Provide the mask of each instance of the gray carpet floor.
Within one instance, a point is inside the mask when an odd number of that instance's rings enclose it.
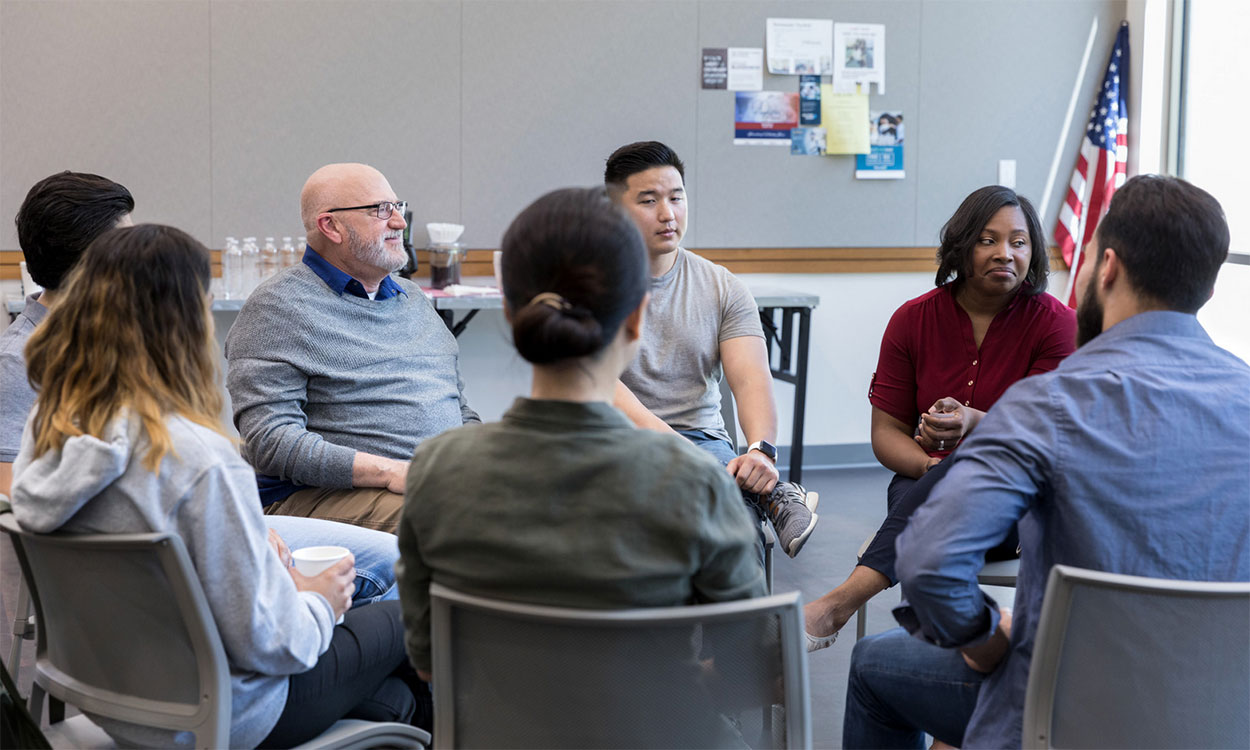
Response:
[[[875,531],[884,514],[885,490],[891,475],[880,466],[805,472],[804,484],[821,495],[819,507],[820,524],[799,556],[793,560],[781,554],[776,557],[774,587],[777,592],[796,590],[801,592],[805,601],[817,597],[843,580],[853,567],[856,552],[867,536]],[[840,748],[847,673],[855,629],[853,620],[833,647],[811,655],[809,665],[814,746],[818,748]],[[19,572],[17,563],[7,539],[0,544],[0,629],[0,651],[7,664]],[[870,604],[867,631],[872,634],[894,626],[890,610],[899,599],[895,589],[880,595]],[[24,695],[29,691],[34,645],[29,641],[24,648],[19,682]]]

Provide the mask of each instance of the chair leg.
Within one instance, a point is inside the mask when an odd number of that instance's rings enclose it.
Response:
[[[30,697],[28,703],[28,707],[31,717],[37,722],[41,721],[43,706],[43,700],[45,693],[42,687],[36,681],[32,684]]]
[[[865,636],[866,632],[867,602],[857,610],[856,617],[856,639],[857,641],[861,639]]]
[[[18,594],[14,614],[11,645],[8,664],[11,675],[16,683],[20,670],[23,641],[33,639],[34,629],[31,622],[33,607],[23,578],[18,580]]]
[[[49,720],[49,724],[56,724],[65,721],[65,703],[62,701],[52,696],[49,696],[48,714]]]

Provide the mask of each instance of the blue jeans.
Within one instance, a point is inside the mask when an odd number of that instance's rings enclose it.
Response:
[[[843,748],[924,748],[924,733],[957,747],[962,746],[964,731],[976,705],[981,682],[987,676],[967,666],[958,650],[941,648],[914,638],[901,627],[860,640],[854,647],[849,674],[843,730]]]
[[[696,446],[712,454],[723,466],[727,466],[737,455],[735,449],[725,440],[709,436],[701,431],[693,430],[691,431],[677,431],[678,434],[688,439]],[[765,515],[759,504],[758,495],[743,491],[742,495],[745,503],[752,511],[758,522],[763,522]],[[765,539],[763,531],[757,525],[756,529],[757,535],[759,558],[763,565]]]
[[[292,551],[307,546],[336,545],[348,548],[355,558],[356,576],[353,606],[359,606],[376,601],[398,599],[394,567],[399,555],[396,535],[389,533],[321,519],[292,516],[266,515],[265,524],[280,535]]]

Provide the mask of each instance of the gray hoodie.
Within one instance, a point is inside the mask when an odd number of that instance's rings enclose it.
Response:
[[[290,675],[309,670],[329,647],[334,625],[334,611],[320,594],[296,591],[293,580],[268,544],[254,474],[225,437],[178,416],[166,419],[175,452],[165,456],[156,475],[141,465],[149,444],[137,421],[124,414],[110,425],[102,439],[85,435],[68,439],[61,448],[35,458],[29,420],[14,467],[12,498],[14,515],[21,528],[42,534],[56,530],[108,533],[170,531],[181,536],[197,572],[218,629],[231,670],[232,696],[231,747],[253,747],[271,732],[285,705]],[[161,747],[192,746],[192,735],[92,717],[122,744]],[[143,664],[136,668],[159,669],[158,664]]]

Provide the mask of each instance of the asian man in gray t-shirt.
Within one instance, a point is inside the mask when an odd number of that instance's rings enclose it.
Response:
[[[605,180],[609,192],[638,226],[649,252],[652,281],[639,356],[622,376],[615,403],[640,428],[678,432],[717,457],[735,478],[749,504],[773,523],[781,547],[793,558],[815,528],[817,496],[798,485],[778,481],[776,439],[777,419],[764,336],[756,305],[745,285],[725,269],[680,247],[687,223],[684,165],[666,145],[649,140],[618,148],[607,161]],[[750,449],[738,456],[721,417],[719,383],[725,376],[738,406],[739,422]]]

